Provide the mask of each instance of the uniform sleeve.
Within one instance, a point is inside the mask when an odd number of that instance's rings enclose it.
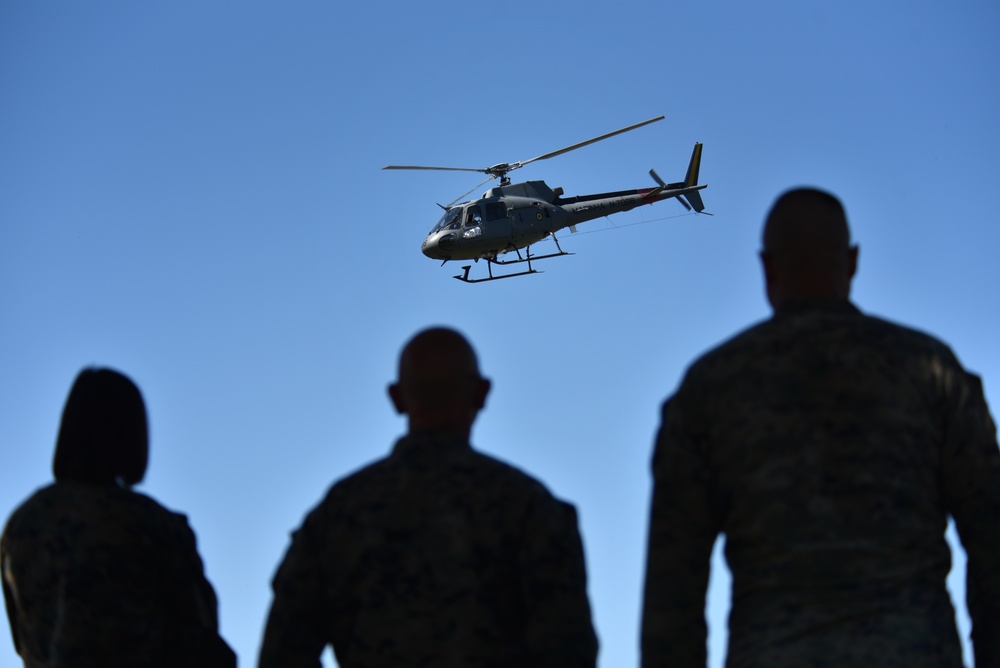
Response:
[[[584,554],[575,509],[570,505],[545,495],[530,513],[530,530],[526,531],[522,562],[522,596],[526,603],[525,642],[528,658],[526,665],[532,668],[550,668],[554,666],[569,668],[595,668],[598,644],[593,627],[587,589]]]
[[[322,651],[327,643],[325,609],[323,602],[325,586],[318,556],[322,553],[315,541],[308,517],[306,523],[293,534],[291,544],[272,582],[273,600],[267,621],[257,668],[319,668]]]
[[[235,654],[218,632],[218,603],[216,593],[205,575],[203,562],[198,552],[195,535],[184,516],[175,514],[173,535],[169,546],[173,563],[173,576],[166,584],[171,607],[171,618],[172,632],[177,635],[169,641],[169,661],[175,665],[196,665],[235,668],[237,663]]]
[[[175,515],[176,520],[171,543],[174,565],[174,577],[168,585],[175,600],[174,617],[189,625],[217,631],[218,627],[218,604],[215,592],[205,576],[203,563],[197,549],[196,538],[185,516]]]
[[[979,378],[966,373],[952,400],[945,432],[945,447],[943,453],[943,487],[947,509],[953,517],[967,557],[966,600],[972,623],[972,639],[976,666],[1000,666],[1000,569],[1000,450],[997,443],[996,429],[986,404]]]
[[[5,538],[0,540],[0,579],[2,579],[2,586],[8,620],[9,624],[14,648],[20,654],[21,650],[17,626],[17,610],[14,597],[14,593],[11,584],[8,580],[9,576],[9,559],[6,553],[5,546]]]
[[[665,403],[662,412],[662,423],[656,439],[653,461],[654,482],[647,551],[641,634],[641,664],[643,668],[704,668],[707,660],[707,626],[704,615],[712,549],[721,527],[721,512],[713,502],[710,473],[706,459],[678,401],[674,399]]]

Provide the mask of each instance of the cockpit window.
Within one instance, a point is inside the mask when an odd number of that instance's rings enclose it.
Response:
[[[457,228],[461,221],[462,208],[458,207],[449,210],[445,213],[431,231],[432,234],[446,228]]]
[[[478,205],[468,206],[465,218],[464,227],[473,227],[479,225],[482,219],[482,214]]]

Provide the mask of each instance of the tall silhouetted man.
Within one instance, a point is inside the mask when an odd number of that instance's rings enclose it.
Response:
[[[259,661],[260,668],[317,667],[324,645],[331,644],[341,668],[404,668],[594,668],[598,647],[591,620],[582,547],[574,507],[554,498],[542,484],[516,469],[471,449],[470,430],[490,391],[490,382],[480,375],[475,352],[460,333],[436,327],[419,333],[406,345],[399,360],[399,380],[388,388],[395,409],[408,417],[408,434],[398,441],[389,456],[337,482],[296,532],[273,582],[274,597]]]
[[[854,666],[961,667],[962,659],[953,606],[945,585],[951,555],[943,533],[952,516],[968,556],[967,600],[977,667],[998,666],[1000,635],[1000,452],[979,379],[966,372],[946,345],[923,333],[862,314],[848,299],[858,257],[841,203],[831,195],[811,188],[787,191],[775,203],[765,222],[761,259],[773,317],[742,332],[697,360],[688,370],[676,394],[665,403],[653,461],[654,481],[642,631],[643,668],[706,666],[705,600],[711,550],[718,534],[725,534],[725,555],[733,577],[727,667],[801,668]]]

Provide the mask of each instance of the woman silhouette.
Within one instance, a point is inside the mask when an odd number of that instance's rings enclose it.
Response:
[[[3,589],[14,645],[27,667],[235,666],[235,656],[217,632],[217,599],[205,576],[192,531],[183,515],[167,510],[151,498],[130,489],[144,477],[148,459],[148,433],[146,411],[140,391],[129,378],[111,369],[86,368],[77,376],[64,408],[53,464],[55,482],[36,491],[10,516],[0,543]]]

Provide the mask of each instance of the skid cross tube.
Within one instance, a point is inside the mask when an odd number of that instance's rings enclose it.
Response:
[[[537,256],[531,254],[530,245],[526,247],[526,256],[522,258],[518,250],[518,260],[501,260],[493,258],[485,258],[487,263],[489,277],[476,279],[469,276],[472,265],[462,265],[463,273],[453,277],[467,283],[478,283],[538,273],[543,273],[532,267],[532,260],[539,260],[575,254],[562,250],[554,234],[550,234],[557,246],[558,252]],[[512,265],[526,262],[528,266],[527,270],[495,276],[492,271],[492,265]]]

